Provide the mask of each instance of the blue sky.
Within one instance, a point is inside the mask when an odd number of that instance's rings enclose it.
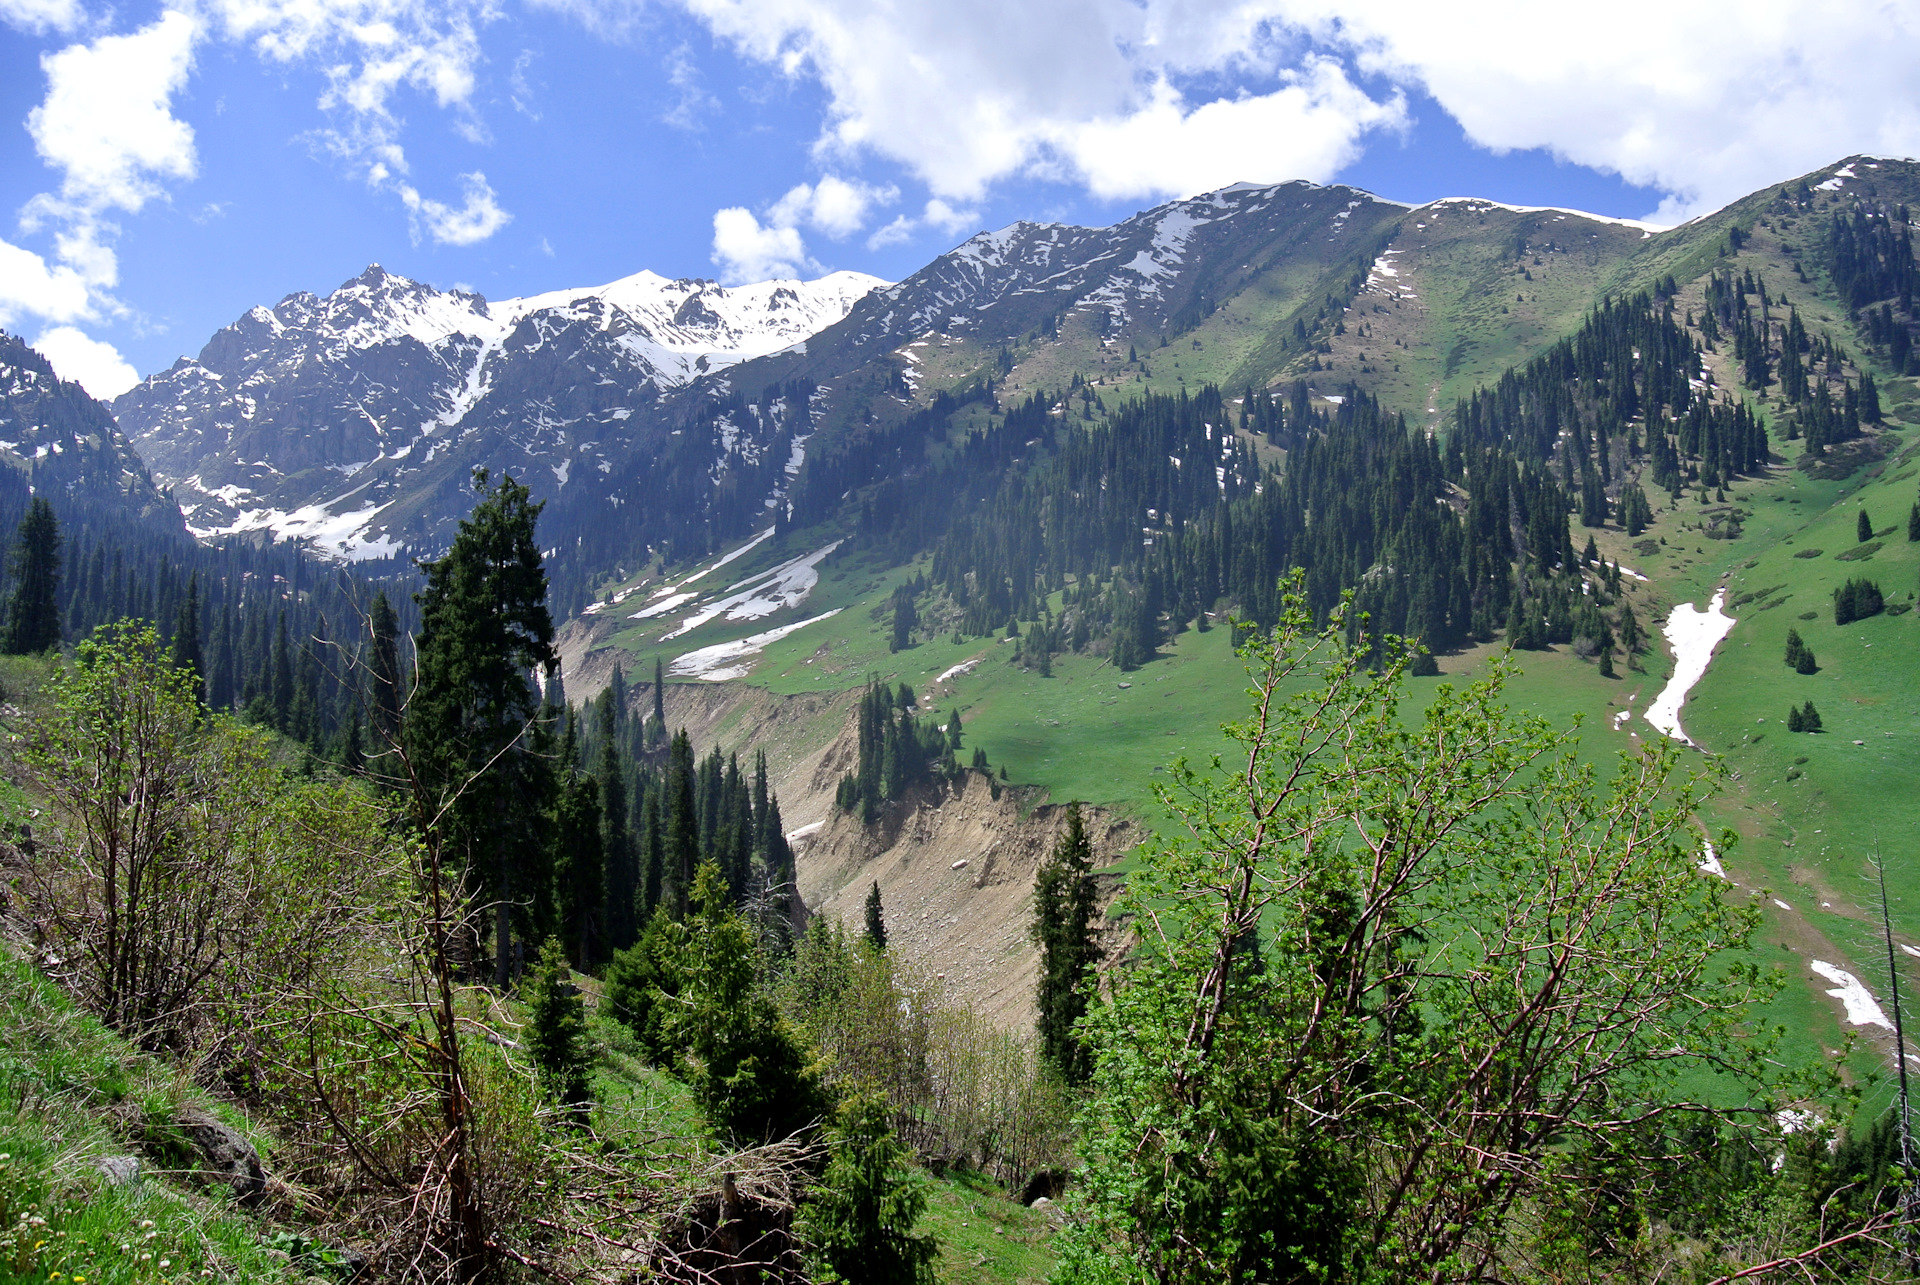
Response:
[[[302,289],[324,293],[372,262],[417,279],[500,297],[609,280],[638,270],[739,280],[849,268],[898,279],[975,231],[1023,218],[1103,224],[1163,200],[1241,179],[1344,181],[1408,202],[1464,194],[1672,222],[1855,151],[1920,152],[1915,28],[1903,15],[1811,5],[1620,6],[1616,22],[1559,29],[1540,6],[1307,0],[1000,0],[902,6],[871,0],[142,0],[119,9],[90,0],[0,0],[0,324],[41,344],[63,372],[107,393],[190,352],[248,307]],[[1716,46],[1713,66],[1687,51]]]

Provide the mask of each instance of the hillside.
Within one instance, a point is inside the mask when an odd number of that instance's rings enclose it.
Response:
[[[1464,200],[1413,210],[1354,204],[1356,231],[1287,283],[1253,273],[1158,346],[1188,298],[1101,305],[1069,270],[1054,293],[1012,291],[992,276],[1007,263],[1094,257],[1089,245],[1028,228],[976,241],[961,261],[876,295],[809,346],[809,354],[896,343],[880,374],[834,385],[873,418],[830,410],[797,484],[793,524],[745,547],[716,575],[655,569],[617,583],[577,627],[576,654],[644,676],[657,656],[680,682],[757,691],[752,703],[845,693],[807,718],[789,753],[754,727],[714,727],[703,744],[770,745],[788,809],[807,824],[825,817],[834,776],[817,770],[820,747],[845,738],[852,693],[871,677],[910,684],[937,720],[961,708],[968,742],[1040,798],[1084,800],[1153,826],[1156,764],[1210,751],[1244,684],[1223,629],[1165,628],[1154,660],[1123,673],[1106,645],[1054,644],[1043,672],[1027,645],[981,627],[940,583],[943,544],[876,520],[887,504],[938,525],[923,499],[897,500],[900,473],[966,477],[964,438],[1017,420],[1024,448],[987,458],[1030,479],[1053,452],[1031,440],[1023,398],[1049,390],[1045,436],[1102,431],[1127,398],[1219,382],[1235,430],[1217,458],[1296,467],[1290,430],[1295,380],[1306,386],[1305,414],[1337,418],[1341,399],[1365,393],[1446,435],[1458,429],[1464,400],[1573,332],[1601,299],[1646,290],[1700,357],[1687,412],[1664,411],[1677,455],[1664,464],[1638,411],[1611,425],[1612,447],[1573,468],[1558,437],[1516,451],[1557,475],[1575,509],[1590,467],[1609,511],[1599,526],[1569,516],[1573,552],[1591,535],[1600,561],[1624,568],[1612,593],[1654,640],[1605,679],[1567,638],[1524,652],[1514,700],[1558,719],[1584,718],[1586,753],[1600,760],[1651,731],[1641,718],[1673,664],[1656,631],[1679,602],[1706,603],[1723,581],[1736,626],[1684,711],[1689,735],[1735,771],[1714,814],[1744,835],[1725,867],[1742,889],[1767,888],[1770,948],[1794,978],[1780,1012],[1804,1047],[1837,1041],[1848,1014],[1809,960],[1871,979],[1871,889],[1858,883],[1875,831],[1898,833],[1898,812],[1847,805],[1887,789],[1875,772],[1898,774],[1910,631],[1901,609],[1916,581],[1904,516],[1915,499],[1907,446],[1920,422],[1915,380],[1893,358],[1892,330],[1876,341],[1852,282],[1835,284],[1831,220],[1920,196],[1915,165],[1855,157],[1670,232]],[[1768,432],[1764,463],[1701,456],[1711,407],[1741,408]],[[1832,642],[1831,590],[1862,572],[1873,573],[1894,607]],[[1066,568],[1016,610],[1023,637],[1038,623],[1067,633],[1085,578]],[[833,458],[832,443],[865,441],[879,448],[832,483],[867,500],[806,510],[809,469]],[[1784,732],[1785,697],[1816,685],[1850,716],[1812,738]],[[1436,648],[1447,681],[1475,673],[1511,632],[1505,610],[1488,633]],[[1809,453],[1807,429],[1826,435],[1866,376],[1872,377],[1883,418]],[[1920,943],[1920,881],[1889,864],[1895,928]],[[984,299],[967,326],[908,337],[944,288],[946,300]],[[1780,368],[1793,319],[1820,368],[1789,400]],[[991,936],[1014,914],[965,891],[938,903]],[[1822,657],[1813,680],[1776,665],[1789,622]],[[868,876],[800,844],[801,877],[854,883]],[[1295,185],[1288,218],[1330,220],[1348,205]],[[908,648],[888,650],[899,590],[919,581]],[[1326,307],[1328,278],[1364,250],[1366,268],[1337,310]],[[1894,650],[1870,671],[1825,661],[1835,645]],[[1281,432],[1253,421],[1240,393],[1272,388]],[[1768,384],[1751,388],[1743,326],[1764,336]],[[1644,531],[1626,532],[1626,490],[1651,497]],[[1881,533],[1869,548],[1852,541],[1857,504]],[[917,307],[903,328],[882,302],[888,292]],[[1141,504],[1148,540],[1168,524]],[[1183,267],[1206,250],[1192,231]],[[991,375],[991,395],[966,394]]]

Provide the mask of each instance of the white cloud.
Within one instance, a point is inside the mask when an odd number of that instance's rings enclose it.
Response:
[[[1920,11],[1901,5],[1836,6],[1816,0],[1710,0],[1684,5],[1627,0],[1599,20],[1580,6],[1542,6],[1532,0],[1485,0],[1469,5],[1397,0],[983,0],[966,5],[909,4],[888,0],[679,0],[736,50],[789,76],[818,81],[829,103],[814,152],[823,159],[871,153],[902,165],[942,200],[970,202],[1007,177],[1034,175],[1072,181],[1106,197],[1186,195],[1235,180],[1330,179],[1376,134],[1405,125],[1404,91],[1424,89],[1482,146],[1497,150],[1536,148],[1671,194],[1660,213],[1681,218],[1856,151],[1920,154]],[[883,244],[913,226],[896,219],[874,235]]]
[[[21,316],[32,316],[63,322],[91,316],[94,311],[86,280],[75,269],[65,266],[50,266],[39,254],[0,240],[0,326],[13,326]]]
[[[96,399],[109,400],[130,388],[140,380],[136,371],[111,344],[91,338],[75,327],[59,326],[43,332],[34,340],[32,346],[45,356],[61,378],[79,383]]]
[[[1377,102],[1353,84],[1336,62],[1315,57],[1298,73],[1288,73],[1288,85],[1269,94],[1217,100],[1189,109],[1177,92],[1163,82],[1147,106],[1121,117],[1083,123],[1062,132],[1057,147],[1070,158],[1090,192],[1104,198],[1147,198],[1174,193],[1188,194],[1226,185],[1228,175],[1270,180],[1285,174],[1331,175],[1356,158],[1364,135],[1380,128],[1401,128],[1406,122],[1403,97]]]
[[[718,210],[714,216],[713,261],[721,270],[721,280],[728,285],[776,279],[800,278],[825,270],[807,256],[802,238],[796,227],[763,225],[750,210],[739,207]]]
[[[1283,65],[1274,40],[1227,40],[1244,28],[1235,8],[1216,16],[1203,4],[1137,4],[1130,0],[983,0],[971,5],[899,5],[887,0],[682,0],[740,52],[794,75],[814,77],[827,89],[831,106],[815,151],[823,157],[873,152],[908,167],[945,203],[976,201],[996,181],[1025,173],[1078,181],[1100,196],[1177,196],[1243,179],[1326,178],[1351,159],[1367,132],[1400,122],[1398,96],[1375,99],[1350,81],[1339,63],[1324,58]],[[1186,77],[1230,72],[1249,89],[1194,100],[1174,87]]]
[[[801,184],[789,190],[768,212],[769,222],[786,227],[810,226],[837,240],[846,238],[863,227],[871,207],[891,204],[899,195],[897,186],[875,187],[829,175],[815,185]]]
[[[1613,173],[1670,194],[1655,216],[1665,221],[1688,217],[1857,151],[1920,154],[1920,83],[1911,72],[1920,59],[1920,16],[1910,5],[1836,6],[1813,0],[1731,0],[1681,5],[1635,0],[1611,7],[1604,22],[1576,7],[1556,10],[1514,0],[1484,0],[1469,21],[1452,9],[1404,0],[1288,0],[1263,7],[1350,46],[1367,69],[1424,87],[1482,145],[1496,150],[1542,148],[1567,161]]]
[[[466,204],[457,209],[435,200],[425,198],[411,185],[399,182],[397,189],[413,220],[415,240],[422,226],[436,243],[465,247],[485,240],[511,221],[512,215],[498,207],[494,193],[481,171],[460,175]]]
[[[31,34],[43,34],[49,32],[69,33],[79,28],[86,20],[86,14],[77,0],[0,0],[0,21]]]
[[[105,217],[110,211],[138,212],[148,201],[164,195],[163,180],[192,178],[196,162],[192,129],[172,115],[171,100],[189,74],[199,24],[185,14],[169,11],[149,26],[129,34],[102,37],[89,44],[74,44],[40,59],[49,84],[45,100],[28,114],[27,128],[43,161],[63,173],[58,193],[42,193],[28,202],[21,221],[28,232],[54,228],[58,259],[97,290],[111,288],[117,280],[117,263],[110,243],[117,230]]]

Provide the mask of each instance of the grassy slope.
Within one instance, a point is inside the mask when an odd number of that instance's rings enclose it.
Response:
[[[1898,850],[1920,801],[1900,784],[1912,761],[1920,614],[1877,618],[1842,632],[1831,626],[1830,589],[1848,574],[1871,573],[1893,600],[1913,593],[1920,554],[1904,540],[1904,516],[1916,493],[1912,468],[1901,463],[1827,481],[1789,467],[1738,487],[1726,506],[1683,499],[1636,545],[1617,531],[1600,532],[1601,553],[1651,577],[1630,594],[1643,623],[1656,624],[1682,599],[1704,606],[1717,582],[1731,574],[1730,596],[1776,586],[1776,592],[1733,610],[1740,621],[1685,711],[1689,732],[1739,774],[1710,817],[1744,836],[1728,865],[1743,887],[1771,889],[1763,955],[1805,981],[1804,956],[1829,957],[1876,977],[1863,864],[1878,834],[1887,855],[1896,928],[1920,945],[1920,867]],[[1363,290],[1322,382],[1354,376],[1418,418],[1430,404],[1443,417],[1453,397],[1570,329],[1598,290],[1640,289],[1670,271],[1684,284],[1676,307],[1697,311],[1705,273],[1718,266],[1755,269],[1799,308],[1805,325],[1859,348],[1843,315],[1827,298],[1809,245],[1839,193],[1812,216],[1770,213],[1771,191],[1661,238],[1544,215],[1456,205],[1404,219],[1395,262],[1419,266]],[[970,741],[1019,781],[1159,819],[1151,791],[1157,767],[1180,753],[1196,759],[1223,745],[1218,725],[1240,711],[1245,678],[1220,632],[1184,634],[1139,674],[1120,676],[1093,658],[1061,656],[1048,680],[1005,663],[1010,648],[993,640],[936,638],[895,656],[885,651],[884,596],[913,570],[852,557],[827,567],[815,596],[799,610],[746,626],[717,624],[672,646],[674,651],[844,606],[842,614],[769,647],[750,682],[784,693],[854,687],[871,675],[911,683],[942,709],[963,708]],[[1007,394],[1085,374],[1109,404],[1142,388],[1246,379],[1257,342],[1320,278],[1318,265],[1260,276],[1169,350],[1144,350],[1151,381],[1069,323],[1057,343],[1020,346]],[[1647,672],[1604,681],[1592,666],[1561,652],[1528,654],[1512,700],[1559,722],[1585,719],[1583,752],[1602,762],[1630,739],[1610,721],[1622,708],[1645,709],[1671,668],[1663,646],[1643,658]],[[1836,1008],[1812,985],[1794,985],[1774,1011],[1803,1050],[1837,1040]],[[1861,501],[1890,536],[1869,563],[1840,563]],[[928,388],[983,359],[963,342],[923,348]],[[1822,674],[1801,679],[1778,662],[1787,625],[1798,625],[1823,662]],[[1821,736],[1789,738],[1781,721],[1789,698],[1817,700],[1830,730]],[[1896,427],[1920,426],[1920,397],[1909,381],[1881,380]],[[1746,515],[1738,541],[1705,540],[1699,528],[1730,507]],[[1904,197],[1917,175],[1890,167],[1873,177],[1882,197]],[[764,546],[738,573],[815,546],[796,534],[783,554]],[[657,644],[635,629],[619,637],[647,669]],[[1725,227],[1736,222],[1751,234],[1744,252],[1724,256]],[[980,666],[936,689],[934,677],[976,657]],[[1468,656],[1442,659],[1450,677],[1476,667]],[[1517,261],[1509,249],[1524,234],[1532,250]],[[1811,546],[1826,550],[1820,559],[1792,557]]]
[[[0,1154],[0,1280],[31,1282],[65,1279],[109,1285],[215,1280],[270,1281],[301,1279],[284,1248],[301,1249],[284,1234],[275,1248],[273,1226],[237,1209],[222,1187],[200,1190],[168,1180],[126,1135],[142,1121],[166,1122],[176,1103],[200,1096],[174,1070],[132,1051],[7,948],[0,950]],[[101,1157],[141,1154],[143,1180],[131,1187],[109,1183],[98,1168]],[[25,1235],[6,1235],[24,1217],[46,1220]],[[244,1127],[246,1122],[223,1111],[230,1123]]]

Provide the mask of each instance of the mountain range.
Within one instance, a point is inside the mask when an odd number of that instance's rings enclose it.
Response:
[[[1703,271],[1732,227],[1753,226],[1772,189],[1677,229],[1462,197],[1409,207],[1348,186],[1238,185],[1154,208],[1105,229],[1027,222],[976,235],[897,284],[850,272],[737,287],[640,273],[606,285],[493,301],[370,268],[323,298],[303,291],[247,312],[202,347],[114,400],[118,485],[143,511],[177,501],[187,530],[202,538],[251,532],[306,538],[320,557],[354,560],[434,554],[466,510],[474,468],[514,473],[549,504],[543,519],[561,609],[570,614],[654,557],[697,558],[766,526],[770,510],[784,513],[808,452],[890,431],[946,392],[990,385],[1000,398],[1085,384],[1101,409],[1137,393],[1217,385],[1231,392],[1306,377],[1327,392],[1351,383],[1431,426],[1442,423],[1458,397],[1572,331],[1598,299]],[[1855,156],[1796,182],[1828,201],[1902,199],[1920,187],[1913,164]],[[1781,251],[1797,265],[1815,250],[1783,241]]]

